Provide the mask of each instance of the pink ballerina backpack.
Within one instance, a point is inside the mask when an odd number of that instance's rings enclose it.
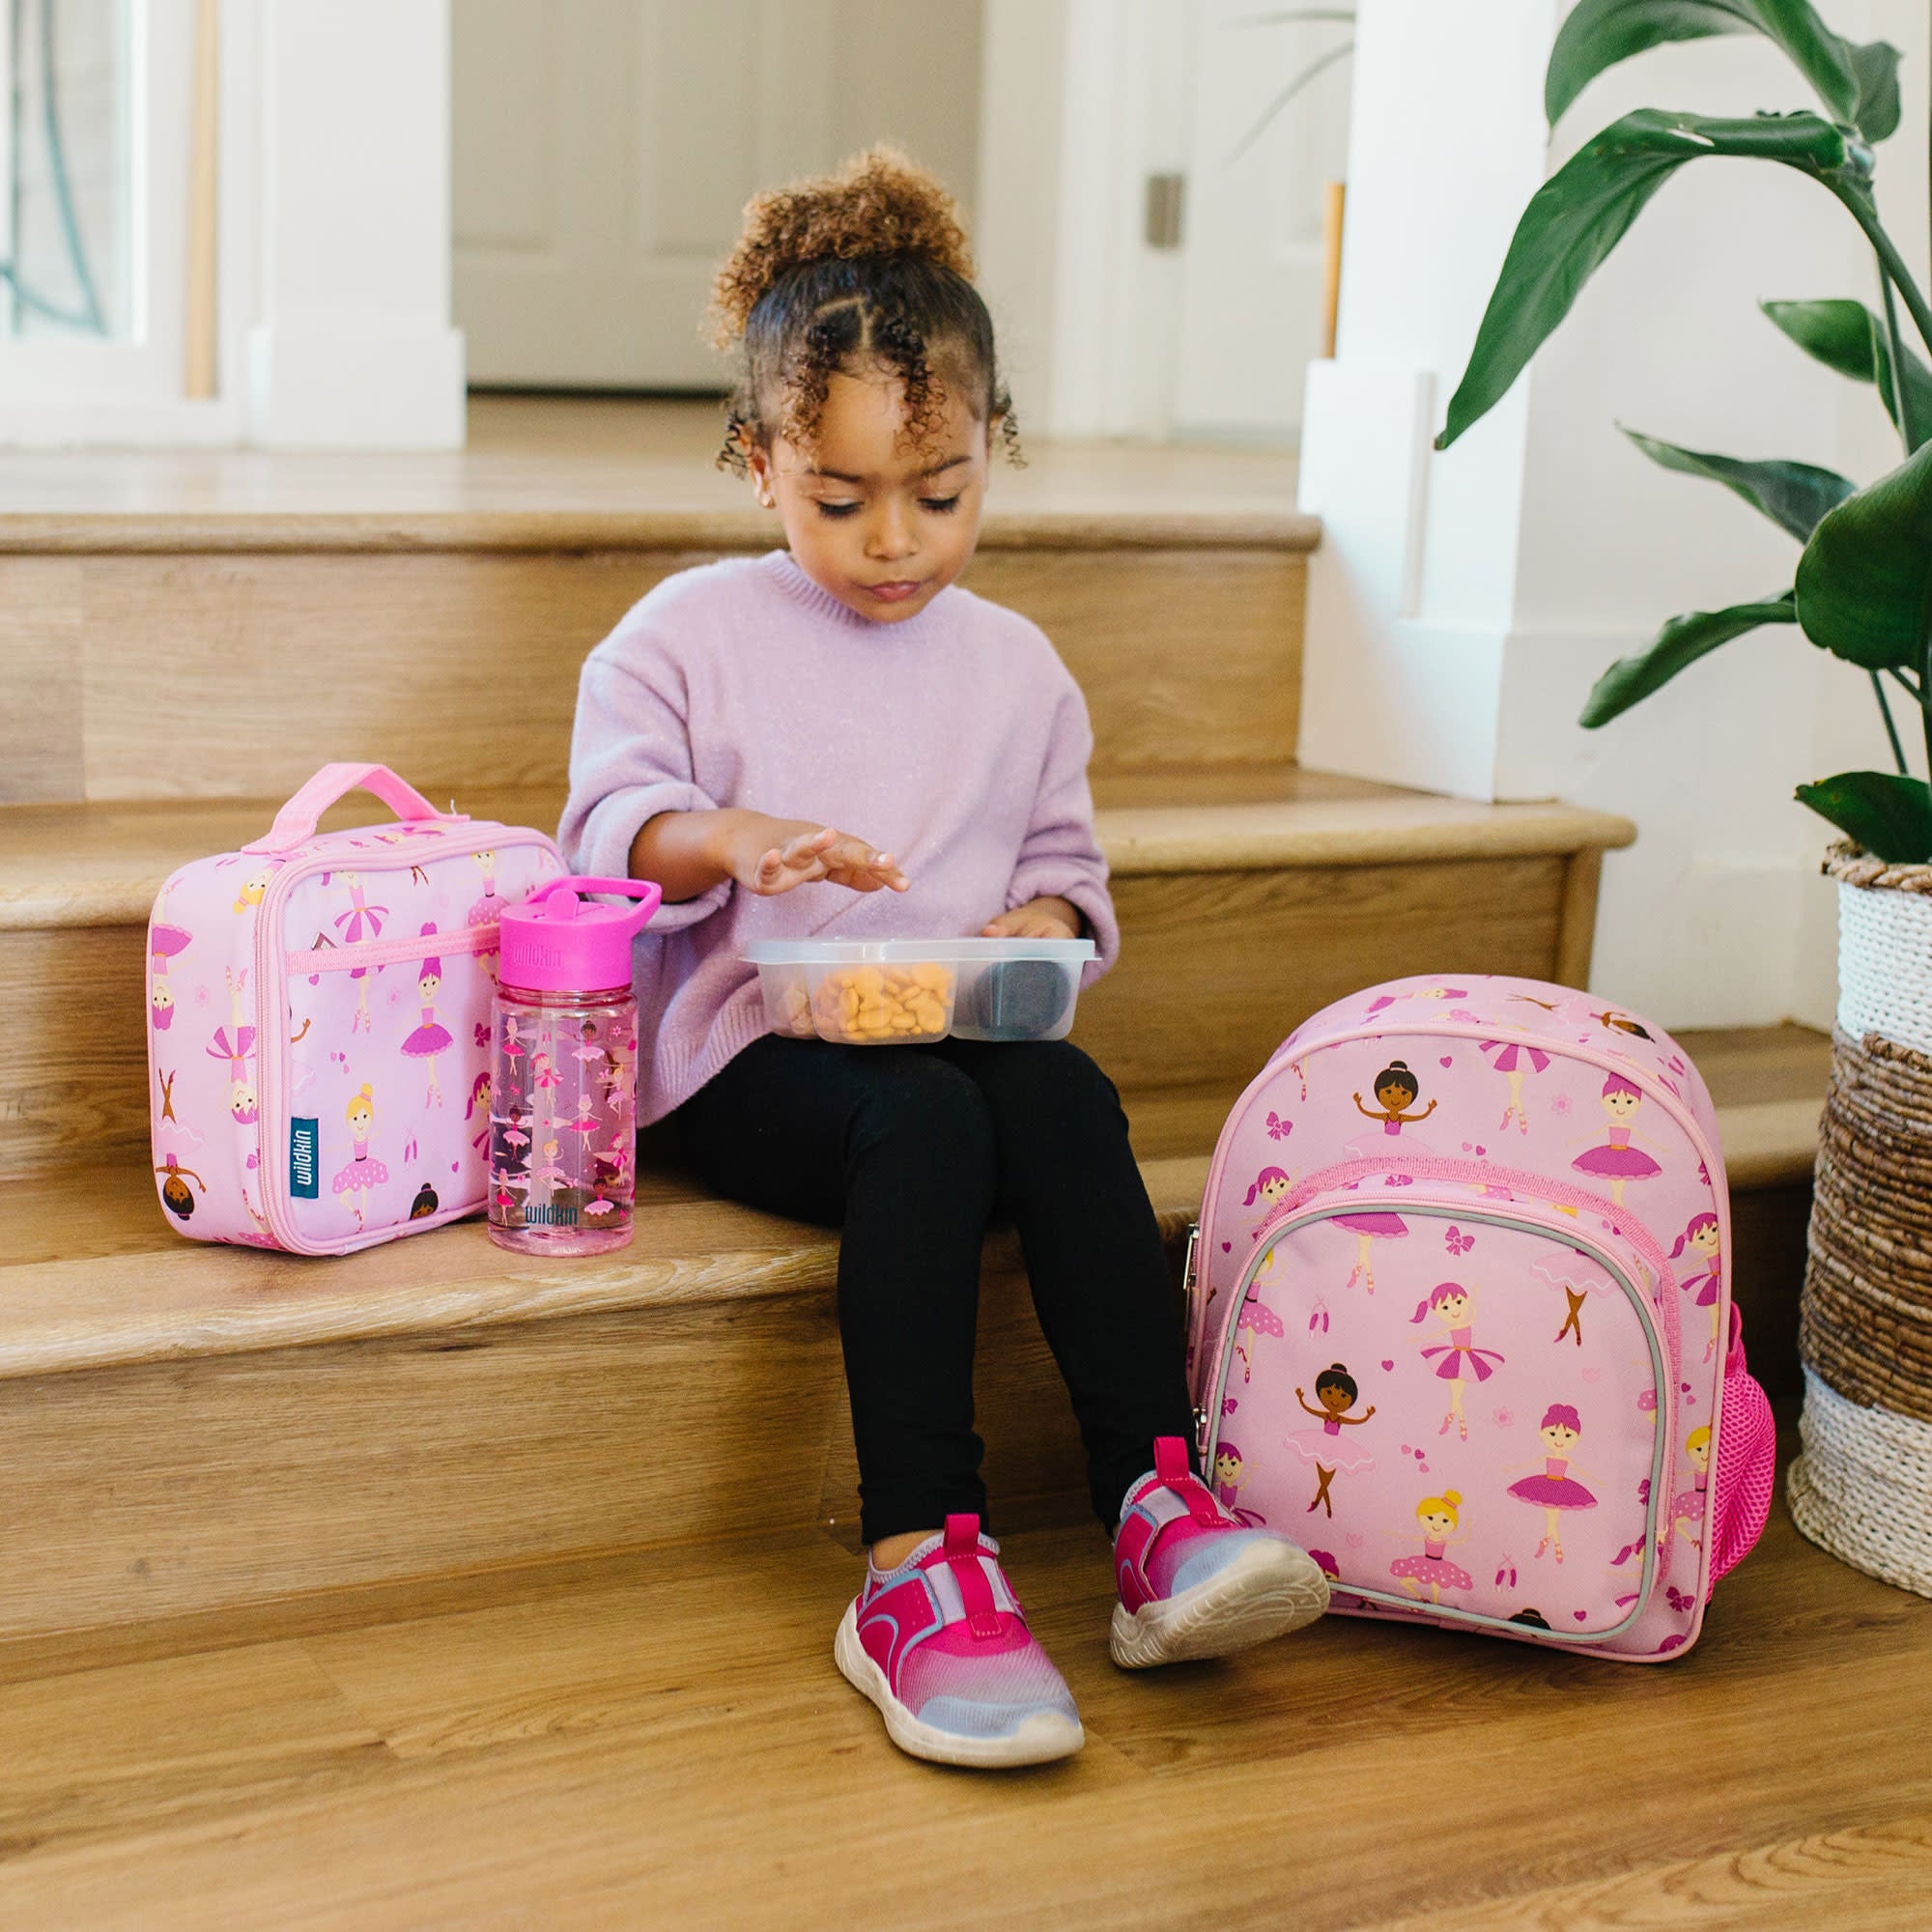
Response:
[[[1711,1587],[1751,1548],[1764,1525],[1775,1478],[1775,1433],[1766,1397],[1748,1374],[1731,1292],[1728,1200],[1713,1105],[1694,1065],[1662,1031],[1583,993],[1535,980],[1484,977],[1392,981],[1326,1008],[1285,1040],[1228,1118],[1211,1165],[1189,1272],[1189,1370],[1204,1470],[1226,1507],[1306,1547],[1328,1575],[1336,1610],[1473,1630],[1636,1662],[1667,1659],[1695,1641]]]
[[[565,870],[554,842],[541,833],[438,811],[420,794],[380,764],[328,764],[284,805],[265,837],[240,851],[191,862],[162,886],[149,924],[148,1037],[152,1156],[161,1207],[183,1236],[310,1255],[339,1255],[475,1212],[484,1206],[490,1139],[489,1043],[498,912]],[[320,814],[359,786],[394,810],[398,821],[319,835]]]

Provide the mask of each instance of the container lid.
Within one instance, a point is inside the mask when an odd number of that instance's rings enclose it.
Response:
[[[662,891],[654,882],[583,877],[549,881],[524,902],[505,909],[500,916],[499,983],[522,990],[590,993],[629,987],[633,980],[632,942],[660,907]],[[639,903],[614,907],[596,903],[583,896],[592,893],[622,895]]]
[[[962,938],[924,940],[885,940],[771,939],[753,942],[744,949],[742,958],[752,965],[825,965],[862,962],[980,965],[1015,959],[1045,959],[1075,967],[1096,957],[1096,947],[1091,939]]]

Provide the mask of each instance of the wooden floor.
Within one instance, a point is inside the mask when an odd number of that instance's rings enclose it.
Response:
[[[848,1552],[816,1534],[674,1550],[439,1586],[436,1596],[326,1600],[220,1626],[122,1634],[108,1650],[0,1654],[0,1920],[10,1928],[279,1928],[762,1926],[1240,1926],[1924,1928],[1932,1914],[1932,1605],[1847,1571],[1796,1538],[1780,1506],[1759,1552],[1719,1591],[1699,1647],[1666,1666],[1618,1667],[1515,1646],[1333,1618],[1245,1659],[1129,1677],[1105,1660],[1108,1554],[1091,1524],[1030,1530],[1009,1538],[1009,1567],[1082,1709],[1090,1743],[1070,1765],[1004,1776],[947,1772],[903,1760],[830,1662],[830,1636],[856,1570]]]

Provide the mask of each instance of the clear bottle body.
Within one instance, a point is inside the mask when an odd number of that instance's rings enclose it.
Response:
[[[499,984],[494,1001],[488,1226],[492,1240],[517,1252],[576,1255],[609,1252],[630,1242],[634,1229],[638,1007],[629,989],[586,993],[534,992]]]

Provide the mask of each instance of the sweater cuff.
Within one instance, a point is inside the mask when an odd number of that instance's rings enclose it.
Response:
[[[1014,875],[1008,892],[1008,911],[1043,895],[1064,897],[1080,912],[1096,946],[1097,957],[1083,969],[1082,986],[1092,985],[1115,963],[1121,947],[1117,917],[1104,879],[1095,877],[1092,868],[1070,862],[1037,860],[1024,865]]]
[[[630,876],[630,851],[638,834],[648,820],[663,812],[716,810],[714,802],[693,783],[668,781],[615,791],[601,801],[587,817],[576,851],[565,854],[580,874],[622,878]],[[656,936],[692,926],[723,907],[730,897],[732,882],[725,879],[690,900],[664,903],[648,924],[647,935]]]

